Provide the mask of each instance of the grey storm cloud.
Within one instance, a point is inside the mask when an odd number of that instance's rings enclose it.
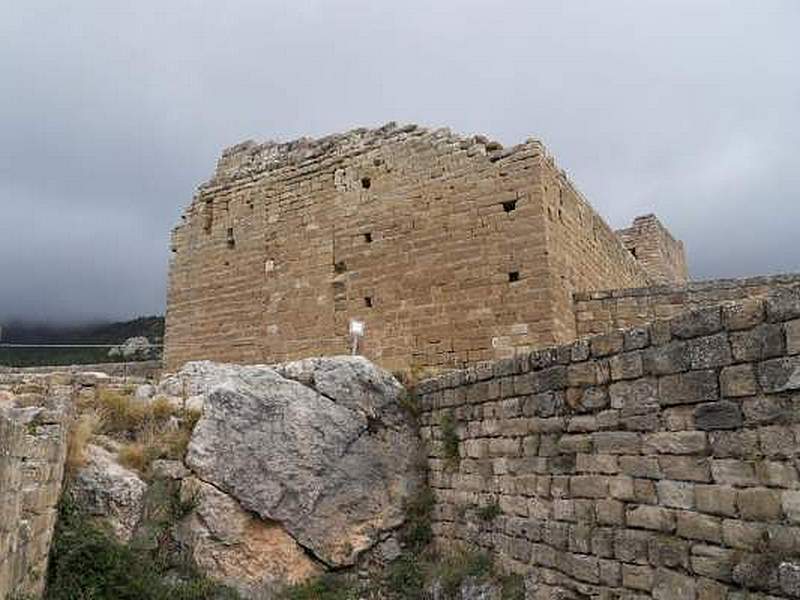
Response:
[[[164,311],[169,232],[199,183],[207,179],[222,148],[245,139],[289,139],[396,121],[448,127],[465,134],[482,133],[509,145],[531,137],[542,139],[586,196],[614,227],[623,227],[636,215],[655,211],[688,246],[693,277],[704,278],[800,270],[800,196],[800,78],[798,74],[800,4],[795,0],[545,0],[412,0],[158,1],[119,2],[104,0],[33,1],[4,3],[0,36],[0,319],[78,320],[127,317]]]

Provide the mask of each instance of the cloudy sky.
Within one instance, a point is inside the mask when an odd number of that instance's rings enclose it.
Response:
[[[198,184],[209,177],[221,148],[245,139],[289,139],[396,121],[446,127],[465,134],[482,133],[509,145],[536,136],[547,144],[576,183],[613,226],[622,227],[635,215],[655,211],[689,247],[692,274],[698,279],[800,270],[800,71],[800,3],[796,0],[233,0],[25,1],[3,3],[0,35],[0,318],[62,320],[120,318],[164,311],[169,231]]]

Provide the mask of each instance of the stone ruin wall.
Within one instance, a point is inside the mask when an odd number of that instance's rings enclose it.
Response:
[[[13,380],[13,375],[0,376],[0,424],[0,598],[16,598],[39,597],[44,589],[48,555],[57,515],[57,506],[61,490],[67,447],[68,414],[70,387],[53,388],[45,400],[37,386],[14,385],[18,393],[13,395],[5,389],[13,387],[3,383]]]
[[[800,284],[800,275],[789,274],[743,279],[728,279],[692,282],[678,285],[663,285],[639,288],[574,293],[574,307],[578,337],[610,332],[616,329],[643,325],[657,320],[671,317],[691,308],[716,305],[723,302],[765,297],[771,292],[780,288]]]
[[[652,214],[636,218],[631,227],[616,232],[626,248],[646,270],[654,282],[659,284],[682,283],[688,281],[688,268],[684,246],[682,242],[675,240],[668,230],[662,225],[656,216]]]
[[[353,318],[364,320],[368,331],[360,352],[388,369],[455,366],[509,356],[576,337],[571,295],[583,289],[650,285],[650,277],[560,171],[539,142],[531,141],[509,149],[480,137],[462,138],[447,131],[389,125],[378,130],[360,130],[319,140],[302,140],[285,144],[242,144],[224,152],[213,179],[201,187],[173,236],[165,347],[166,367],[172,371],[191,358],[248,363],[276,362],[308,356],[349,352],[348,323]]]
[[[579,599],[735,600],[800,597],[800,480],[797,475],[800,437],[800,288],[779,290],[769,297],[686,312],[674,318],[491,364],[475,366],[418,384],[417,392],[422,408],[422,435],[429,443],[430,482],[436,494],[434,536],[441,546],[468,544],[489,551],[507,568],[527,576],[534,599]],[[447,453],[455,439],[459,456]]]

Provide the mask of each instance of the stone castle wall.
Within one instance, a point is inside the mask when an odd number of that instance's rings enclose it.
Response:
[[[767,296],[770,292],[783,287],[800,284],[800,275],[790,274],[774,276],[757,277],[746,279],[728,279],[693,282],[677,285],[663,285],[651,287],[574,293],[574,308],[578,337],[609,332],[615,329],[632,327],[671,317],[691,308],[716,305],[728,301],[733,301]]]
[[[48,555],[56,519],[66,455],[70,387],[54,388],[46,400],[28,386],[17,387],[20,393],[13,396],[0,385],[0,598],[38,597],[44,589]]]
[[[616,231],[625,247],[647,271],[653,281],[660,284],[681,283],[686,282],[688,278],[688,267],[683,243],[674,239],[670,233],[661,223],[655,215],[646,215],[635,219],[631,228]]]
[[[800,597],[800,482],[797,465],[800,430],[800,287],[776,291],[771,297],[686,312],[674,318],[495,363],[475,366],[418,384],[417,392],[422,408],[422,434],[430,443],[430,481],[436,495],[435,538],[443,546],[465,543],[486,549],[507,567],[528,577],[536,600],[559,598],[693,600]]]
[[[507,149],[482,137],[463,138],[447,131],[390,125],[376,130],[358,130],[327,138],[279,144],[244,143],[223,153],[213,180],[202,186],[173,236],[165,346],[166,367],[172,371],[191,358],[250,363],[275,362],[313,355],[340,354],[349,350],[348,322],[353,318],[365,321],[367,334],[361,349],[365,356],[390,369],[455,366],[509,356],[576,337],[571,293],[583,289],[650,285],[649,275],[557,168],[539,141],[532,141]]]

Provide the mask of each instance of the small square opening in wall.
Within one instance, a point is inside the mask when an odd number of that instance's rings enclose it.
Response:
[[[517,200],[510,200],[502,203],[503,210],[507,213],[509,213],[517,209]]]
[[[367,308],[369,308],[373,307],[373,300],[371,296],[368,296],[364,297],[364,303]]]
[[[508,273],[508,281],[513,283],[514,282],[518,282],[520,278],[520,274],[519,271],[513,271]]]
[[[363,189],[369,189],[371,186],[371,178],[369,177],[362,177],[361,180],[361,185]]]
[[[372,234],[369,232],[363,234],[364,240],[367,243],[372,243],[373,239]]]

